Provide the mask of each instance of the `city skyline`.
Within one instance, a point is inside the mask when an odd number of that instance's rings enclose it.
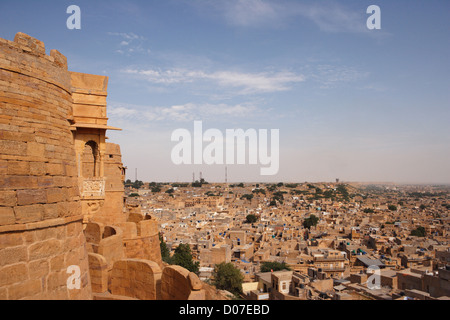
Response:
[[[12,40],[16,32],[24,32],[45,42],[47,51],[57,49],[69,59],[69,70],[108,76],[108,116],[110,125],[122,128],[122,132],[107,131],[107,136],[121,145],[124,164],[129,168],[127,178],[134,179],[136,167],[141,181],[191,182],[193,172],[202,172],[207,181],[224,182],[225,165],[175,165],[171,160],[171,152],[176,143],[171,141],[171,134],[179,128],[193,131],[194,121],[203,121],[204,129],[255,129],[280,129],[280,146],[279,173],[273,176],[260,176],[260,165],[228,165],[228,182],[273,182],[334,181],[337,177],[344,181],[449,184],[450,180],[450,129],[447,122],[450,117],[448,83],[450,47],[448,40],[448,14],[450,7],[447,1],[321,1],[195,1],[95,1],[23,2],[3,1],[0,5],[0,37]],[[74,4],[81,8],[81,30],[68,30],[66,8]],[[381,7],[381,30],[367,30],[366,21],[371,16],[365,12],[371,4]]]

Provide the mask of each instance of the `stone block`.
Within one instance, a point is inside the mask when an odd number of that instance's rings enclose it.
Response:
[[[50,291],[55,291],[62,288],[66,287],[67,283],[67,280],[70,275],[65,272],[59,271],[61,272],[52,272],[48,275],[46,284],[47,286],[47,290]]]
[[[25,298],[34,296],[38,294],[42,291],[42,281],[39,279],[32,279],[34,280],[29,280],[12,286],[8,288],[9,299],[12,300],[17,300]]]
[[[9,161],[8,164],[8,170],[7,174],[10,175],[30,175],[30,167],[29,162],[21,161]]]
[[[63,165],[59,163],[47,163],[47,174],[53,176],[64,176],[65,174],[65,169]]]
[[[60,188],[49,188],[45,190],[47,198],[47,202],[50,203],[55,203],[67,200],[67,197],[64,197],[63,192],[64,191]]]
[[[9,155],[27,156],[27,144],[26,142],[16,141],[4,140],[0,140],[0,150],[2,150],[2,154]]]
[[[30,165],[30,175],[38,176],[42,176],[46,174],[46,168],[45,163],[39,162],[31,162]]]
[[[5,248],[19,246],[23,244],[24,242],[22,235],[19,233],[2,233],[4,234],[0,234],[0,250],[1,250]]]
[[[43,204],[47,202],[47,198],[45,190],[39,189],[33,189],[31,190],[18,190],[17,193],[17,204],[20,206],[36,204]]]
[[[36,177],[30,176],[8,176],[2,181],[3,183],[0,187],[1,188],[10,189],[24,189],[37,188],[38,186]]]
[[[14,213],[14,209],[10,207],[0,207],[0,225],[10,225],[15,223],[15,218],[16,220]]]
[[[32,260],[36,260],[45,258],[53,256],[61,252],[62,247],[60,241],[55,239],[51,239],[43,241],[34,243],[28,248],[29,259]]]
[[[30,279],[37,278],[41,278],[48,274],[50,270],[49,268],[49,264],[47,260],[48,259],[40,259],[42,260],[37,260],[29,262],[29,271]]]
[[[0,287],[1,287],[24,281],[29,278],[28,277],[28,269],[26,263],[18,263],[20,264],[9,265],[2,268],[0,268]]]
[[[50,269],[52,272],[59,271],[60,271],[66,267],[65,260],[65,256],[64,254],[60,254],[50,259]]]
[[[31,157],[44,158],[45,146],[46,145],[35,142],[29,142],[26,144],[27,150],[26,154]]]
[[[4,191],[0,190],[0,206],[15,206],[17,205],[16,192],[14,191]]]
[[[19,206],[15,207],[14,210],[17,224],[18,223],[23,223],[36,222],[41,220],[43,216],[44,213],[43,206],[39,204],[35,204],[37,205]]]
[[[4,249],[0,251],[0,266],[2,266],[14,264],[21,262],[26,262],[27,260],[27,248],[24,246],[21,246],[17,247],[12,247]]]
[[[39,176],[35,178],[36,180],[36,182],[39,188],[45,188],[54,187],[55,185],[55,181],[54,177],[46,176]]]
[[[56,204],[46,204],[43,206],[44,210],[43,215],[43,220],[59,218],[58,208],[58,204],[54,203]]]

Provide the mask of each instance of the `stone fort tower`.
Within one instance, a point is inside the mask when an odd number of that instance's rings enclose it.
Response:
[[[71,81],[65,56],[55,50],[51,50],[50,55],[46,55],[44,43],[19,32],[13,42],[0,39],[0,297],[10,299],[33,297],[45,299],[86,299],[91,297],[91,289],[88,262],[88,255],[82,227],[83,217],[78,185],[78,178],[73,135],[69,121],[73,116]],[[81,274],[81,285],[79,290],[67,290],[67,268],[72,265],[79,266]]]
[[[157,222],[152,216],[145,217],[135,210],[127,210],[124,199],[124,186],[125,168],[121,162],[120,146],[106,142],[106,130],[121,130],[107,125],[106,104],[108,77],[68,71],[67,58],[55,49],[46,54],[44,43],[23,33],[17,33],[13,42],[0,38],[0,300],[33,299],[176,299],[205,299],[205,292],[197,276],[178,266],[164,266],[161,260]],[[73,265],[77,270],[68,272]]]

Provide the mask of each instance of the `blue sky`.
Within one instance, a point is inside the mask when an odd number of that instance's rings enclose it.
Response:
[[[193,120],[202,120],[204,128],[231,129],[280,129],[280,171],[276,176],[259,176],[259,165],[228,165],[229,181],[332,181],[336,178],[346,181],[390,181],[402,183],[450,183],[450,21],[450,1],[375,0],[317,1],[283,0],[274,1],[248,0],[60,1],[15,1],[1,0],[0,5],[0,37],[12,40],[16,32],[24,32],[45,42],[47,52],[55,48],[68,57],[70,71],[109,75],[108,102],[109,125],[123,128],[122,132],[108,132],[109,141],[121,144],[124,163],[129,167],[128,178],[133,179],[137,167],[139,179],[147,181],[189,181],[201,171],[208,181],[224,181],[224,165],[173,165],[169,154],[176,143],[169,140],[174,129],[183,128],[193,131]],[[81,8],[81,30],[66,29],[67,7],[73,3]],[[374,4],[381,8],[381,30],[368,30],[366,8]]]

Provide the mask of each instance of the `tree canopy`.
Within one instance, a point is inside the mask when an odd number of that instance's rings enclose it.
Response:
[[[282,271],[280,270],[291,270],[291,269],[285,262],[279,263],[281,262],[263,262],[261,266],[261,272]]]
[[[163,261],[170,264],[171,262],[170,252],[168,247],[166,243],[165,243],[161,234],[162,233],[159,233],[160,245],[161,256]]]
[[[314,215],[310,215],[310,217],[306,218],[303,223],[303,226],[308,229],[309,229],[313,226],[316,226],[318,224],[319,218]]]
[[[189,244],[180,244],[175,250],[174,254],[171,259],[171,263],[177,265],[181,266],[190,271],[198,274],[199,270],[199,263],[198,261],[194,262],[193,258]]]
[[[247,214],[246,221],[248,223],[256,223],[254,222],[258,221],[258,217],[256,215],[250,214],[248,216]]]
[[[412,230],[411,235],[414,236],[421,237],[425,237],[426,235],[426,231],[424,227],[420,226],[414,230]]]
[[[235,267],[232,263],[220,263],[215,266],[214,273],[214,280],[213,284],[219,289],[228,291],[236,295],[242,293],[242,285],[244,278],[240,270]]]

